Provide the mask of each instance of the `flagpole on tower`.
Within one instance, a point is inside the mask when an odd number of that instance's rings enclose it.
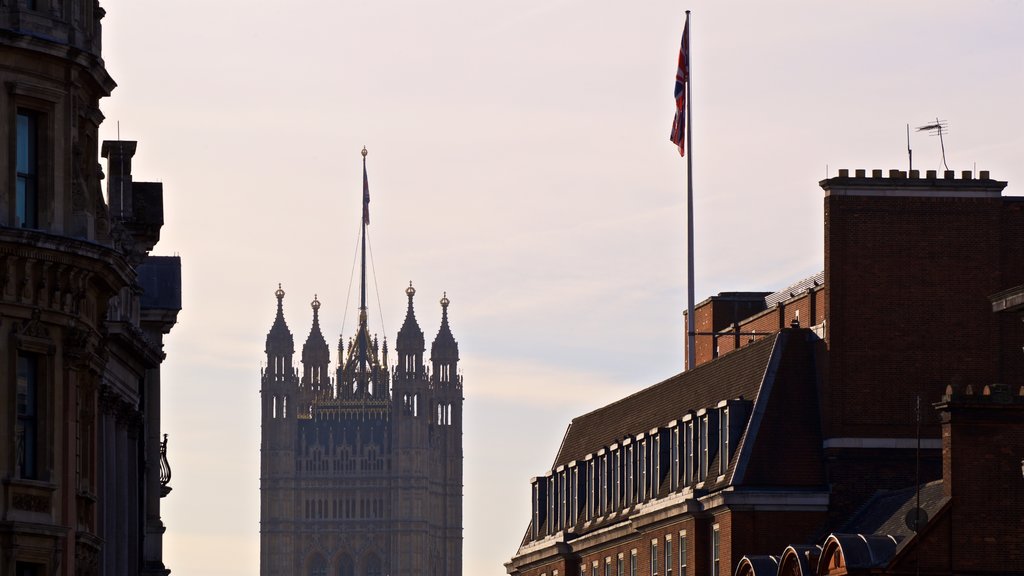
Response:
[[[366,170],[366,158],[368,153],[365,145],[361,151],[363,166],[363,211],[361,225],[361,269],[360,292],[360,313],[359,318],[361,333],[358,344],[359,367],[364,393],[366,384],[366,374],[367,352],[369,333],[367,327],[366,282],[366,229],[369,222],[369,213],[368,209],[369,199],[368,182]]]

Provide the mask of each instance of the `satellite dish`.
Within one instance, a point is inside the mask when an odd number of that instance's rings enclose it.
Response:
[[[916,533],[919,533],[921,528],[925,526],[929,520],[927,512],[923,508],[915,507],[908,511],[905,517],[905,523],[908,528]]]

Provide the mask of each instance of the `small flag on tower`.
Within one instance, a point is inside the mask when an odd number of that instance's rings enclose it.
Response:
[[[367,226],[370,222],[369,213],[369,205],[370,199],[367,174],[366,169],[366,159],[367,151],[365,146],[362,151],[363,161],[363,224]]]
[[[678,146],[680,155],[685,156],[685,140],[686,106],[687,86],[689,79],[689,48],[688,17],[683,32],[674,91],[676,108],[670,140]]]

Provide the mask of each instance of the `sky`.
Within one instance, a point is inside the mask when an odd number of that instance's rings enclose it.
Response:
[[[101,138],[139,140],[133,178],[164,183],[165,226],[154,254],[182,256],[183,308],[164,348],[162,425],[168,435],[173,491],[162,503],[165,563],[178,575],[255,575],[259,569],[259,392],[265,340],[276,310],[275,289],[283,284],[286,319],[299,347],[309,333],[313,295],[321,300],[320,321],[330,342],[356,325],[357,296],[350,291],[361,206],[361,148],[366,145],[371,201],[370,327],[392,343],[405,312],[405,286],[414,282],[418,320],[429,342],[438,331],[441,295],[447,291],[451,327],[459,343],[464,384],[464,575],[503,574],[529,523],[529,478],[547,472],[570,419],[680,372],[684,361],[682,313],[686,306],[686,163],[668,140],[673,111],[672,93],[685,9],[691,9],[695,299],[730,290],[774,291],[822,269],[822,180],[841,169],[907,169],[907,128],[946,120],[945,159],[951,170],[987,170],[1017,196],[1024,185],[1024,3],[1015,0],[807,2],[544,0],[104,0],[104,59],[119,87],[103,103]],[[938,138],[911,132],[914,169],[944,169]]]

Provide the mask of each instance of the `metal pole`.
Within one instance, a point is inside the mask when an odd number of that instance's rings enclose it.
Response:
[[[688,262],[687,277],[688,286],[687,319],[687,371],[695,368],[695,338],[696,330],[694,314],[694,233],[692,171],[693,150],[692,145],[692,109],[693,105],[692,92],[692,70],[688,37],[686,49],[686,67],[687,77],[686,88],[687,94],[686,125],[687,187],[687,228],[688,232],[687,245]],[[685,29],[689,32],[690,11],[687,9]]]

